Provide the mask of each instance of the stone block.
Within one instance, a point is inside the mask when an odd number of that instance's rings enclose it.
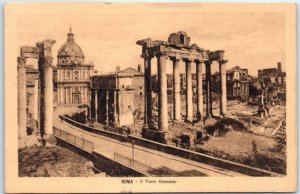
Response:
[[[179,32],[170,34],[168,39],[168,43],[172,45],[180,46],[189,47],[190,42],[190,38],[186,32],[180,31]]]
[[[171,141],[172,137],[171,132],[160,131],[149,129],[147,129],[143,128],[142,133],[142,137],[150,140],[158,142],[167,144],[171,143]]]

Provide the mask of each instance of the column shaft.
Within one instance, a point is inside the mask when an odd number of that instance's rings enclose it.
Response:
[[[212,115],[212,105],[211,88],[211,63],[210,61],[206,61],[205,63],[206,67],[206,115],[207,117],[211,117]]]
[[[47,64],[44,68],[44,77],[45,81],[44,86],[44,105],[45,109],[44,120],[44,133],[48,135],[53,134],[53,70],[51,65]]]
[[[181,104],[180,87],[180,81],[179,64],[179,60],[177,59],[173,59],[173,119],[177,121],[181,120],[181,114],[180,116],[181,110],[180,112]]]
[[[114,96],[113,103],[114,108],[113,106],[114,116],[114,126],[118,126],[118,122],[116,121],[118,121],[117,116],[118,118],[117,111],[117,91],[114,90],[113,93]]]
[[[227,97],[226,80],[226,62],[220,61],[222,62],[219,62],[220,81],[221,89],[221,98],[220,111],[220,115],[225,116],[227,112]]]
[[[148,80],[149,82],[148,75],[149,68],[148,65],[148,57],[146,56],[144,56],[144,128],[149,128],[148,123],[148,86],[147,88],[148,84]]]
[[[168,131],[168,112],[167,93],[167,83],[166,66],[166,62],[167,56],[165,55],[161,55],[159,56],[158,57],[158,84],[159,88],[158,93],[158,129],[162,131]]]
[[[27,135],[26,128],[26,116],[27,118],[26,111],[26,67],[26,58],[20,57],[18,57],[18,73],[17,77],[18,81],[18,137],[21,138]]]
[[[192,78],[191,65],[191,61],[187,60],[189,61],[186,61],[186,120],[188,121],[192,121],[193,119],[193,100],[192,83]]]
[[[144,56],[144,128],[152,128],[152,98],[151,83],[152,85],[151,78],[151,57],[147,56]]]
[[[41,104],[40,109],[40,118],[41,128],[40,130],[41,132],[43,138],[44,134],[48,135],[52,135],[53,133],[53,110],[54,106],[53,101],[53,75],[52,62],[53,58],[51,57],[51,53],[52,47],[55,42],[56,41],[48,39],[42,42],[39,42],[35,45],[38,47],[39,55],[39,62],[38,60],[39,67],[41,88],[40,87],[41,92],[40,99]]]
[[[148,120],[148,125],[151,129],[153,127],[152,118],[152,87],[151,70],[151,59],[152,59],[150,56],[147,62],[148,62],[148,69],[147,76],[148,80],[147,85],[147,110],[148,116],[147,114]]]
[[[105,95],[106,99],[105,101],[106,103],[105,102],[106,107],[106,124],[109,125],[109,90],[106,90],[106,97]]]
[[[99,99],[100,93],[99,95],[100,91],[101,90],[95,90],[95,114],[94,112],[95,116],[96,122],[99,122]]]
[[[196,64],[196,68],[197,84],[197,113],[200,120],[203,116],[203,92],[202,75],[202,63],[200,62]]]
[[[34,95],[33,110],[33,118],[38,121],[39,119],[38,111],[39,107],[38,108],[39,99],[39,95],[38,86],[39,82],[38,77],[34,79]]]
[[[91,92],[91,106],[90,104],[91,108],[90,107],[91,110],[91,118],[93,121],[96,117],[95,116],[95,105],[96,91],[92,89]]]

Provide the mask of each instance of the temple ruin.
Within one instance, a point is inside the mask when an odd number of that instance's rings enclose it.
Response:
[[[166,62],[169,58],[173,63],[173,121],[180,121],[180,84],[179,61],[184,61],[186,68],[186,116],[185,121],[194,121],[192,95],[193,97],[192,86],[192,75],[191,66],[195,64],[196,66],[197,84],[197,119],[199,120],[212,117],[212,102],[211,79],[211,64],[216,61],[219,65],[221,93],[220,108],[220,116],[226,116],[226,64],[227,60],[224,59],[224,50],[211,51],[201,48],[195,44],[190,45],[190,38],[186,32],[181,31],[179,32],[170,34],[168,41],[154,40],[150,38],[137,41],[138,45],[142,46],[142,54],[141,56],[144,60],[144,68],[145,74],[144,78],[145,86],[144,120],[143,137],[163,142],[167,142],[170,140],[171,136],[168,126],[168,116],[167,89]],[[158,129],[154,129],[152,121],[152,106],[151,83],[151,61],[156,57],[157,59],[158,85]],[[203,110],[202,74],[202,64],[205,64],[206,74],[206,114],[204,117]]]

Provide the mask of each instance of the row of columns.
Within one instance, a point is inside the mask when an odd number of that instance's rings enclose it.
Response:
[[[161,53],[156,56],[158,61],[158,98],[158,130],[163,131],[168,131],[168,114],[167,91],[166,59],[170,58],[173,63],[173,117],[174,121],[180,121],[181,119],[180,109],[181,105],[180,86],[180,81],[179,64],[180,60],[184,60],[186,67],[186,121],[193,121],[193,102],[192,79],[192,74],[191,67],[193,59],[177,57],[170,57],[167,55]],[[144,128],[153,128],[152,117],[152,106],[151,83],[151,60],[154,56],[144,54],[142,57],[144,58],[145,75],[144,79],[145,85],[145,99]],[[197,118],[203,118],[203,101],[202,66],[203,61],[195,61],[196,66],[197,100]],[[219,61],[221,92],[221,96],[220,115],[225,116],[226,114],[226,61],[224,60]],[[211,118],[212,114],[211,70],[212,61],[204,61],[206,68],[206,116]]]
[[[33,115],[34,119],[38,120],[38,104],[40,101],[40,129],[42,137],[46,134],[47,135],[53,134],[53,75],[52,62],[51,51],[52,45],[56,42],[53,40],[46,40],[36,44],[38,53],[33,52],[35,47],[27,48],[25,46],[23,51],[21,47],[21,56],[17,58],[18,63],[17,67],[18,97],[18,137],[22,138],[27,135],[27,128],[26,124],[27,118],[26,106],[27,102],[26,89],[26,58],[36,58],[38,55],[39,73],[39,78],[35,78],[34,92],[34,96]],[[39,80],[40,78],[40,92],[38,93],[38,86]],[[28,53],[26,53],[26,49],[28,49]],[[28,54],[25,57],[24,53]],[[39,98],[39,93],[40,94],[40,100]]]
[[[103,91],[105,90],[93,90],[95,89],[91,90],[91,119],[94,120],[99,120],[100,110],[100,103],[99,96],[100,98],[100,93],[103,92],[105,93],[105,123],[108,124],[109,124],[109,90]],[[116,118],[116,110],[117,104],[116,106],[117,99],[115,91],[114,92],[113,106],[114,110],[114,118]]]

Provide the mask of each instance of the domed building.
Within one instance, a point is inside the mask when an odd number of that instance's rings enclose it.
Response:
[[[75,42],[74,35],[70,27],[70,31],[67,35],[67,42],[61,46],[58,52],[57,59],[57,79],[56,83],[57,87],[57,96],[58,100],[57,101],[58,105],[84,104],[89,103],[90,93],[90,88],[91,76],[93,76],[93,71],[94,67],[93,64],[85,64],[84,61],[85,57],[83,52],[79,45]]]

